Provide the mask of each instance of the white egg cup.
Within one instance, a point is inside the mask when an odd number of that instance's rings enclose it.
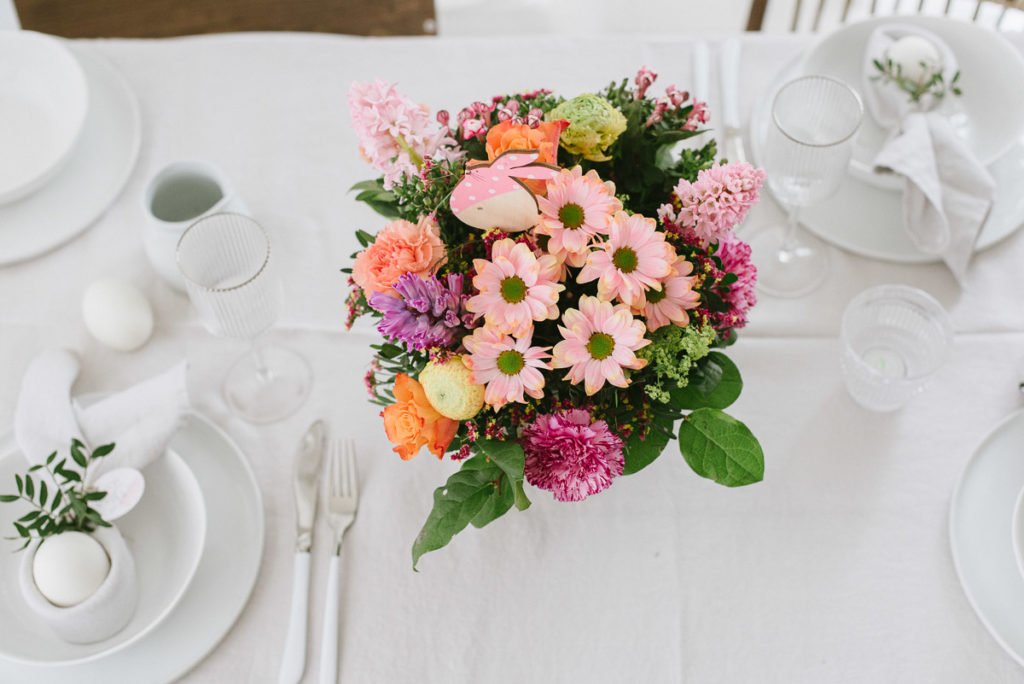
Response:
[[[110,568],[106,578],[95,592],[79,604],[68,607],[57,607],[43,596],[36,585],[33,570],[35,556],[41,542],[34,542],[24,554],[20,572],[20,583],[23,596],[30,609],[62,639],[70,643],[85,644],[102,641],[114,635],[126,626],[134,614],[138,600],[138,586],[134,559],[117,527],[97,528],[91,535],[105,549],[110,561]]]

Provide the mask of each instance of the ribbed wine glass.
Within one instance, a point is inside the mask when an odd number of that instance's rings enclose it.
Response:
[[[798,230],[798,212],[800,208],[823,200],[836,191],[845,177],[852,150],[852,141],[863,117],[863,106],[857,92],[842,81],[827,76],[810,75],[798,78],[783,85],[774,97],[771,110],[772,121],[766,136],[764,160],[769,185],[777,199],[788,208],[788,222],[782,225],[772,225],[752,230],[750,241],[758,267],[758,287],[767,294],[782,297],[802,296],[816,289],[824,279],[828,268],[827,247],[817,238]]]
[[[223,394],[229,406],[241,417],[253,423],[273,422],[294,412],[306,399],[311,388],[312,376],[308,363],[295,352],[276,346],[256,345],[256,338],[275,323],[282,305],[283,293],[267,233],[255,220],[238,214],[222,213],[205,217],[192,224],[181,237],[177,249],[177,262],[189,296],[207,328],[216,335],[252,341],[252,350],[232,365],[223,382]]]

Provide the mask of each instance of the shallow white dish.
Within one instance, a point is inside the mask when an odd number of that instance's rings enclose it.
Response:
[[[951,550],[957,574],[968,599],[981,621],[999,644],[1019,663],[1024,665],[1024,579],[1018,569],[1011,539],[1012,519],[1015,503],[1024,482],[1024,411],[1019,411],[1000,423],[979,445],[961,477],[952,499],[949,522]]]
[[[874,259],[899,263],[932,263],[941,261],[939,257],[921,252],[912,243],[903,222],[902,193],[895,193],[865,182],[851,175],[845,179],[837,192],[826,200],[800,211],[800,222],[810,231],[824,240],[852,253]],[[1012,146],[1009,152],[988,167],[997,183],[994,206],[979,235],[976,249],[980,251],[991,247],[1016,232],[1024,223],[1024,139]],[[783,84],[800,73],[799,62],[792,62],[780,74],[776,82],[752,110],[750,129],[750,147],[754,160],[763,163],[761,151],[770,119],[768,115],[770,103],[775,91]]]
[[[65,243],[85,230],[110,206],[125,184],[138,156],[141,137],[141,121],[136,97],[121,75],[108,63],[85,46],[73,46],[72,50],[86,75],[90,94],[90,106],[80,138],[67,161],[47,184],[35,192],[14,202],[0,206],[0,266],[37,257]]]
[[[971,22],[928,16],[900,16],[878,18],[851,24],[825,36],[805,54],[800,72],[831,75],[844,81],[859,91],[862,87],[864,53],[870,34],[882,24],[897,23],[917,25],[934,33],[947,43],[957,59],[963,86],[963,97],[949,99],[942,109],[951,115],[955,126],[983,165],[991,164],[1008,152],[1024,133],[1024,88],[1008,86],[1024,83],[1024,56],[1001,35]],[[868,183],[885,189],[899,191],[903,181],[894,174],[874,172],[873,162],[889,134],[867,113],[855,140],[850,170],[852,174]]]
[[[57,172],[68,157],[80,137],[89,107],[89,91],[86,78],[78,62],[60,39],[30,31],[1,31],[0,36],[0,123],[0,200],[1,205],[27,195],[40,187]]]
[[[191,413],[169,445],[191,469],[201,488],[207,508],[207,535],[202,559],[193,581],[176,609],[153,631],[123,650],[78,665],[31,665],[0,658],[0,682],[30,681],[36,684],[61,684],[73,679],[76,684],[109,684],[113,682],[144,682],[155,684],[174,681],[182,676],[206,656],[228,632],[247,602],[257,578],[262,556],[264,536],[264,517],[261,496],[253,473],[244,455],[226,434],[205,418]]]
[[[91,644],[73,644],[63,641],[33,613],[19,590],[17,579],[22,559],[18,553],[0,553],[0,613],[20,628],[0,630],[0,655],[13,660],[50,665],[86,662],[127,647],[156,627],[173,609],[183,596],[197,569],[202,555],[207,527],[205,503],[198,482],[186,463],[177,453],[169,452],[145,469],[146,491],[138,506],[117,523],[134,558],[140,593],[135,613],[125,628],[107,640]],[[6,490],[14,480],[14,473],[25,471],[27,463],[8,436],[3,442],[0,481]],[[0,530],[10,529],[12,521],[29,510],[28,504],[13,504],[0,507]],[[6,551],[17,549],[16,542],[3,542]]]
[[[1016,500],[1013,513],[1011,529],[1011,538],[1018,569],[1021,574],[1022,580],[1024,580],[1024,486],[1021,491]]]

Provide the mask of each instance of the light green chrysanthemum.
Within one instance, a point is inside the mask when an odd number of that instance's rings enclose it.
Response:
[[[472,371],[465,366],[461,356],[454,356],[443,363],[431,362],[427,364],[418,378],[431,405],[442,415],[453,420],[467,420],[472,418],[483,408],[485,388],[472,382]]]
[[[595,94],[582,94],[570,100],[563,102],[547,113],[546,117],[547,121],[568,120],[571,125],[561,134],[560,145],[572,154],[580,155],[591,161],[609,161],[606,151],[626,129],[627,123],[625,116],[606,99]]]
[[[682,328],[673,325],[663,327],[651,335],[652,343],[637,352],[637,356],[649,360],[649,368],[655,372],[656,380],[646,382],[645,391],[653,400],[663,403],[669,403],[671,390],[677,387],[685,387],[688,383],[688,376],[695,362],[707,356],[716,335],[715,330],[710,326],[697,327],[692,325]]]

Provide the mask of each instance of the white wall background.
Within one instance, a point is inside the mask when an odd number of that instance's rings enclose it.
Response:
[[[19,24],[16,12],[14,7],[13,0],[0,0],[0,30],[9,29],[15,29],[19,28]]]

